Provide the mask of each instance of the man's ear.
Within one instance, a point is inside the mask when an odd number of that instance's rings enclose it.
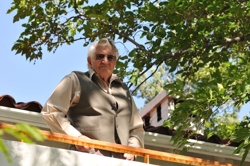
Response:
[[[89,65],[92,65],[91,60],[91,58],[89,56],[87,59]]]

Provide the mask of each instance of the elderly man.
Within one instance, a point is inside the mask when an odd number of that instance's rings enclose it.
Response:
[[[139,115],[133,99],[127,87],[116,75],[112,74],[118,58],[118,51],[112,40],[104,38],[95,42],[89,49],[87,58],[89,71],[84,73],[78,71],[74,71],[64,77],[54,91],[44,106],[41,113],[43,118],[52,131],[78,137],[83,137],[87,139],[93,139],[115,143],[135,147],[144,147],[144,136],[143,123]],[[134,160],[134,155],[128,154],[122,154],[83,146],[71,145],[69,149],[118,158],[123,158],[129,160]]]

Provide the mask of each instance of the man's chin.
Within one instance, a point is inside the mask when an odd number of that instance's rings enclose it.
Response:
[[[111,75],[113,73],[109,70],[101,70],[98,74],[101,76]]]
[[[113,72],[109,69],[111,68],[103,67],[102,68],[101,67],[99,71],[103,73],[106,73],[104,72],[109,73]]]

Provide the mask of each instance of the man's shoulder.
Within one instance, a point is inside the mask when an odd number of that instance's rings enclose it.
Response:
[[[89,77],[89,72],[76,71],[72,71],[71,74],[73,74],[73,73],[77,75],[77,76],[81,76],[85,75]]]
[[[113,82],[113,81],[120,84],[124,84],[122,80],[115,74],[112,74],[111,77],[111,82]]]
[[[76,70],[71,72],[72,73],[83,74],[87,72],[78,71]]]

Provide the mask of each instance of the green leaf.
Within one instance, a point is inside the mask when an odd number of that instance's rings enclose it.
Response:
[[[19,140],[22,140],[23,142],[30,143],[34,143],[32,139],[34,139],[38,141],[43,141],[45,137],[42,133],[40,133],[38,129],[35,127],[28,125],[29,124],[19,123],[21,124],[16,124],[16,125],[12,127],[8,127],[4,128],[4,132],[5,132],[15,137]]]
[[[233,154],[239,154],[241,150],[245,145],[244,142],[242,143],[234,150]]]
[[[27,124],[23,123],[20,123],[16,125],[17,128],[22,131],[28,134],[28,136],[29,136],[34,139],[38,141],[44,141],[45,137],[42,133],[40,133],[39,129],[33,126],[31,126]]]
[[[173,84],[166,84],[165,86],[164,84],[164,89],[167,90],[174,90],[175,89],[175,85]]]
[[[9,152],[7,148],[4,144],[2,139],[0,137],[0,151],[2,151],[6,159],[10,162],[12,162],[12,161],[10,157]]]
[[[147,33],[147,36],[146,36],[148,40],[151,40],[153,38],[153,34],[149,33]]]
[[[149,31],[149,28],[147,26],[143,26],[143,30],[145,31]]]
[[[249,150],[245,150],[243,154],[242,159],[240,165],[241,166],[242,166],[249,152]]]
[[[250,133],[250,129],[246,128],[242,128],[236,131],[235,132],[230,139],[233,141],[239,142],[243,140],[245,140],[249,137]]]
[[[207,134],[207,139],[208,139],[215,134],[212,132],[211,132]]]

